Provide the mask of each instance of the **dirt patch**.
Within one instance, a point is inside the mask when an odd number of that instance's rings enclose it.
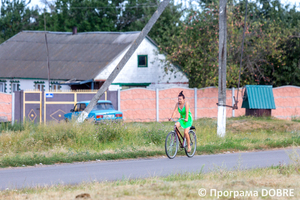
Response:
[[[229,131],[236,132],[244,132],[262,130],[270,131],[283,132],[300,131],[300,123],[296,122],[289,122],[284,120],[268,121],[249,121],[241,120],[239,121],[231,121],[227,124],[227,128]]]

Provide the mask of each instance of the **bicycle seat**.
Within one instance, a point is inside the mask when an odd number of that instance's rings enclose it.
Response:
[[[193,125],[192,127],[191,125],[190,130],[195,130],[196,129]]]

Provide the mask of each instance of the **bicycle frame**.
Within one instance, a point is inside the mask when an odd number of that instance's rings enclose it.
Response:
[[[175,124],[174,132],[175,131],[178,137],[179,142],[180,144],[180,148],[183,148],[184,135],[183,137],[181,133],[179,130],[176,126]]]
[[[180,145],[180,148],[184,148],[183,143],[184,139],[184,135],[183,137],[181,133],[179,130],[176,125],[176,122],[179,122],[177,121],[175,121],[175,120],[171,118],[175,123],[174,127],[174,130],[176,133],[177,134]]]

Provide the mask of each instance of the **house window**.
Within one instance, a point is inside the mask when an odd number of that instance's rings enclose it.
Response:
[[[35,89],[39,91],[43,91],[44,89],[44,85],[42,84],[35,84]]]
[[[55,91],[58,91],[60,89],[59,85],[55,84],[52,84],[52,85],[51,89]]]
[[[3,92],[3,94],[5,90],[5,86],[3,82],[1,83],[0,81],[0,92]]]
[[[17,83],[12,83],[11,86],[11,91],[14,92],[19,90],[19,84]]]
[[[138,55],[138,67],[148,67],[148,56],[146,55]]]

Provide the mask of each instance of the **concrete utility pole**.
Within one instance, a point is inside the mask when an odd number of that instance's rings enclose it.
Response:
[[[50,70],[49,55],[49,51],[47,38],[46,25],[46,19],[45,15],[46,9],[46,4],[47,2],[45,1],[44,16],[44,25],[45,37],[45,41],[47,53],[47,64],[48,80],[48,89],[50,92]]]
[[[78,122],[82,122],[85,120],[92,109],[97,103],[98,101],[111,84],[116,77],[123,68],[127,62],[149,32],[155,23],[167,6],[169,4],[170,0],[163,0],[165,1],[161,2],[158,8],[152,16],[135,41],[133,42],[131,46],[122,59],[98,91],[96,95],[94,96],[89,104],[86,108],[81,114],[78,118]]]
[[[220,0],[219,3],[219,72],[218,93],[218,113],[217,132],[218,136],[223,137],[225,137],[226,129],[226,106],[225,108],[226,102],[226,75],[227,53],[227,17],[226,12],[227,12],[226,8],[227,0]]]

